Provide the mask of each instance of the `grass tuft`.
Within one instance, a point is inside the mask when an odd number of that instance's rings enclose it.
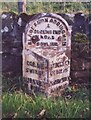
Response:
[[[65,96],[57,98],[58,99],[48,98],[43,97],[45,96],[40,95],[32,97],[22,92],[15,92],[11,94],[9,93],[4,93],[2,96],[2,106],[3,118],[35,118],[39,115],[44,111],[43,115],[45,113],[44,117],[49,118],[88,118],[89,116],[89,101],[87,89],[85,87],[84,91],[82,88],[80,91],[80,89],[74,92],[70,99],[66,98]]]

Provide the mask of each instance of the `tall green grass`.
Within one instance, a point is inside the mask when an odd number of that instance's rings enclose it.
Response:
[[[30,14],[34,14],[43,12],[47,12],[62,13],[72,13],[82,11],[86,14],[86,11],[88,14],[91,9],[90,5],[91,6],[89,2],[81,2],[83,3],[75,2],[49,2],[51,1],[47,2],[42,2],[42,0],[39,1],[41,2],[35,2],[35,1],[33,2],[27,1],[26,6],[26,13]],[[0,12],[2,13],[4,11],[9,11],[13,12],[18,13],[18,6],[17,2],[1,2],[0,7],[1,7]]]
[[[18,92],[11,93],[13,94],[5,93],[2,96],[2,106],[3,118],[13,117],[18,118],[26,118],[24,117],[31,118],[36,118],[39,113],[44,109],[46,112],[45,117],[48,118],[88,118],[89,116],[89,105],[90,105],[88,97],[85,96],[88,94],[84,93],[82,96],[82,92],[78,91],[79,92],[70,99],[64,99],[64,97],[60,97],[56,99],[50,98],[46,98],[41,95],[40,95],[33,97],[21,92],[17,93]]]

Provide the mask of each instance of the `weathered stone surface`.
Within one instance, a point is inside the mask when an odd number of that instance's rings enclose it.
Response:
[[[85,44],[87,43],[78,43],[74,42],[76,43],[72,43],[72,55],[74,59],[74,57],[79,58],[83,59],[81,58],[86,59],[88,60],[90,56],[89,57],[90,53],[89,45],[91,45],[89,43]]]
[[[7,75],[12,74],[13,76],[11,77],[15,77],[18,73],[20,76],[22,72],[21,67],[22,69],[22,55],[21,57],[22,49],[22,35],[20,35],[18,31],[18,27],[16,25],[17,15],[13,13],[9,12],[10,13],[4,13],[6,12],[2,13],[1,17],[2,19],[2,27],[1,31],[2,35],[2,54],[3,52],[2,57],[2,71],[3,75]],[[19,37],[19,38],[17,37],[18,35]]]
[[[13,31],[14,26],[14,22],[17,16],[15,13],[9,12],[3,12],[1,16],[2,22],[2,27],[1,31],[3,34],[5,36],[9,34]]]
[[[71,74],[73,78],[75,75],[75,78],[85,78],[86,79],[87,77],[87,80],[90,76],[91,78],[91,74],[89,74],[89,71],[72,71],[72,74]]]
[[[88,83],[90,78],[91,78],[91,70],[90,55],[89,57],[90,53],[89,55],[90,51],[89,48],[89,44],[82,43],[84,44],[80,43],[74,43],[76,42],[72,43],[72,53],[71,68],[71,76],[72,82],[76,82],[79,83],[77,82],[81,83],[85,82]]]
[[[78,70],[82,71],[90,69],[88,68],[91,67],[91,64],[89,64],[89,61],[78,58],[74,59],[73,57],[72,61],[71,70],[74,71],[80,71]]]
[[[62,16],[68,23],[69,25],[73,26],[74,22],[74,14],[62,14],[58,13],[58,15]]]
[[[91,14],[89,14],[89,15],[86,19],[86,33],[88,36],[89,40],[91,40]]]
[[[13,75],[13,72],[15,77],[17,74],[21,74],[22,70],[22,66],[21,68],[22,64],[22,61],[21,56],[13,55],[5,53],[3,53],[2,56],[2,71],[3,75],[6,71],[7,74],[7,72],[11,72]]]
[[[76,15],[75,13],[74,20],[73,29],[73,33],[79,32],[80,33],[86,33],[86,26],[85,28],[86,21],[85,23],[86,19],[85,21],[85,15],[82,13],[77,13]]]

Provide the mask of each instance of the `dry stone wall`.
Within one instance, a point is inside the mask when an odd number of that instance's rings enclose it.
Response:
[[[2,23],[2,27],[1,31],[2,35],[2,70],[3,76],[13,77],[18,76],[16,75],[22,76],[22,39],[22,35],[25,29],[26,24],[31,20],[32,20],[32,16],[34,16],[34,15],[28,15],[24,13],[17,15],[14,13],[9,12],[5,12],[1,14]],[[84,15],[83,13],[69,14],[61,14],[57,13],[60,15],[68,22],[68,24],[72,26],[72,49],[71,66],[71,81],[73,82],[77,82],[81,83],[84,82],[88,82],[89,78],[91,78],[91,64],[90,62],[91,58],[90,53],[91,55],[91,48],[90,50],[91,44],[90,45],[91,35],[91,16],[89,15]],[[74,35],[79,32],[80,33],[86,34],[88,38],[89,42],[89,44],[87,43],[79,43],[74,41]],[[36,14],[35,16],[36,17]]]

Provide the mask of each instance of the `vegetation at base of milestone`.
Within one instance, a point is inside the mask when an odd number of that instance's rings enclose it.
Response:
[[[85,14],[90,12],[91,8],[91,6],[89,2],[59,2],[61,3],[57,2],[27,2],[26,7],[26,12],[29,14],[34,14],[43,12],[47,12],[62,13],[75,13],[81,11],[83,11],[84,14],[85,12]],[[3,2],[1,3],[2,7],[2,11],[8,11],[18,13],[18,6],[17,2]]]
[[[41,113],[41,117],[48,118],[89,118],[89,92],[87,88],[86,87],[76,88],[73,86],[74,87],[70,87],[65,91],[70,91],[69,95],[64,94],[62,97],[54,98],[56,99],[51,98],[47,98],[41,95],[29,96],[28,94],[18,91],[11,93],[3,93],[2,98],[2,108],[3,118],[37,118]]]

